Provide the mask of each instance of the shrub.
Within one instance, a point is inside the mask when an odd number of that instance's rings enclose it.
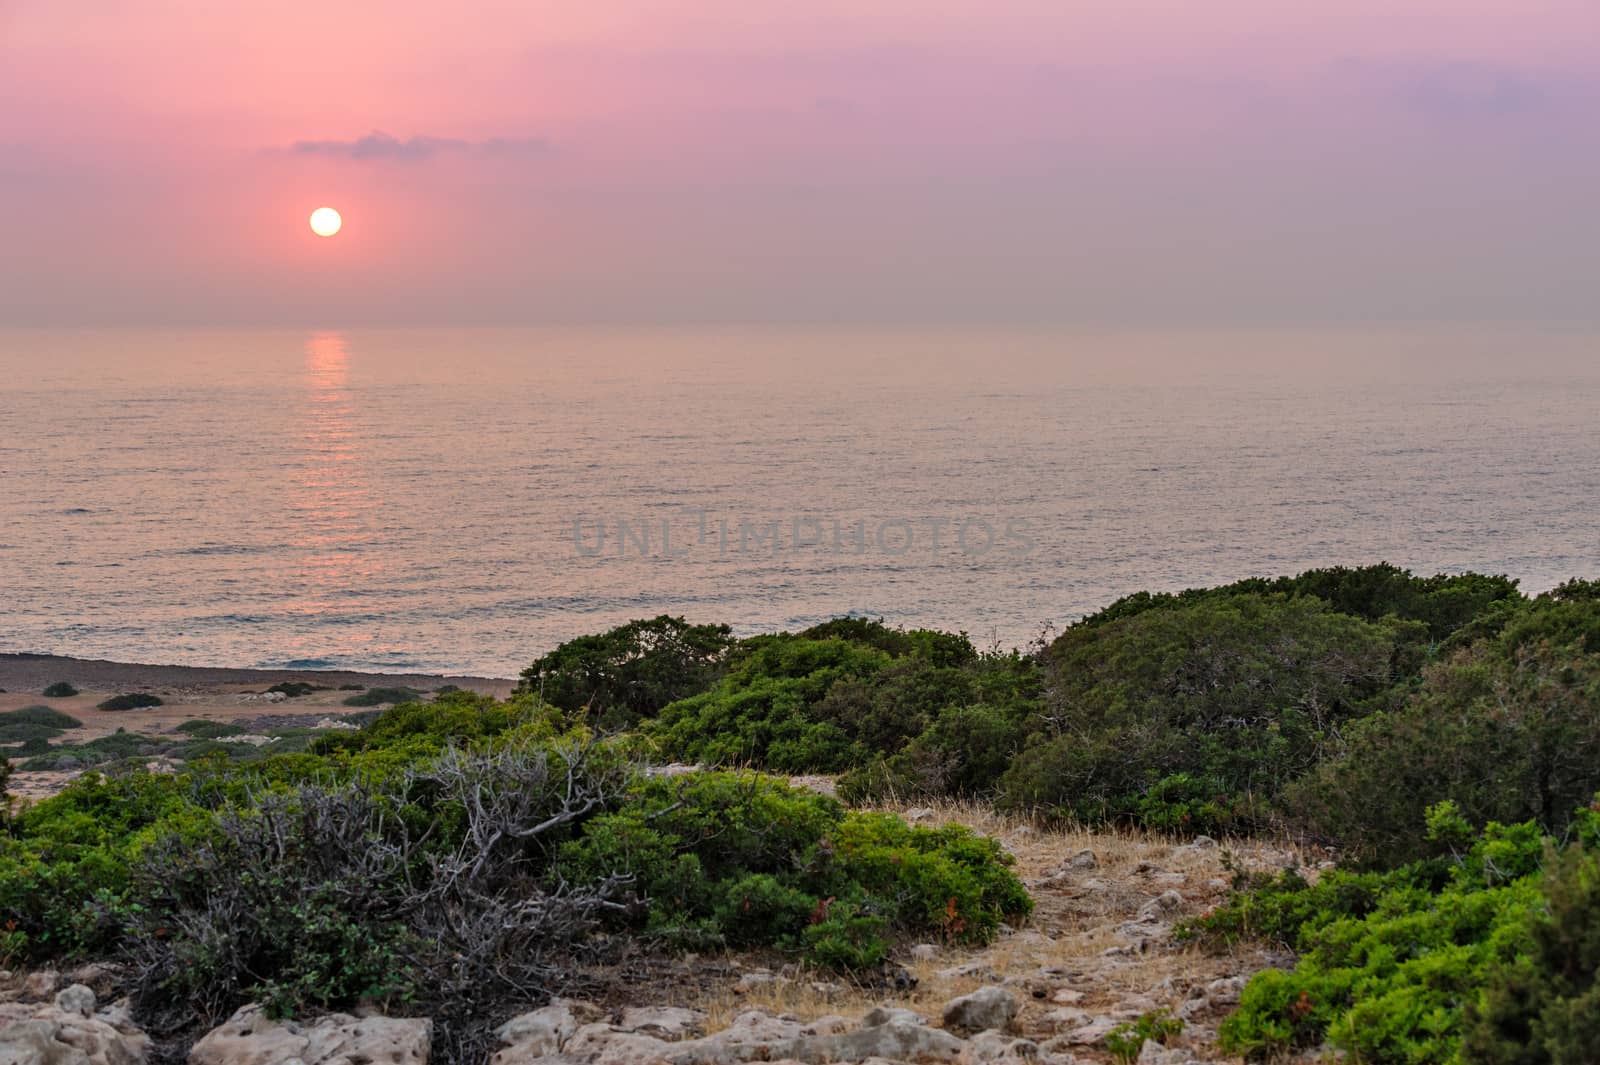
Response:
[[[992,789],[1024,742],[1032,723],[1027,709],[980,705],[953,706],[937,714],[930,725],[897,752],[845,775],[839,782],[839,796],[851,802],[889,798],[928,798],[950,795],[977,796]]]
[[[1168,1044],[1182,1032],[1183,1022],[1163,1009],[1144,1013],[1134,1021],[1119,1024],[1108,1033],[1105,1040],[1106,1049],[1114,1059],[1127,1065],[1137,1061],[1146,1042],[1153,1041],[1164,1045]]]
[[[194,719],[182,722],[174,729],[197,739],[218,739],[243,734],[247,731],[243,726],[230,722]]]
[[[163,705],[163,700],[154,695],[145,693],[133,693],[114,696],[103,701],[97,705],[97,709],[104,711],[124,711],[136,709],[155,707]]]
[[[0,713],[0,725],[19,724],[28,724],[44,726],[57,730],[68,730],[82,727],[81,721],[67,714],[42,705],[34,705]]]
[[[69,683],[64,681],[60,681],[52,684],[43,689],[42,696],[48,698],[67,698],[74,697],[79,694],[79,690]]]
[[[1298,575],[1273,578],[1250,578],[1223,586],[1187,590],[1174,594],[1140,592],[1123,598],[1079,623],[1090,627],[1126,619],[1145,612],[1232,598],[1241,594],[1290,597],[1307,596],[1321,599],[1337,612],[1376,622],[1388,617],[1422,623],[1427,638],[1440,642],[1482,615],[1496,613],[1501,606],[1519,606],[1524,600],[1512,578],[1471,573],[1420,577],[1386,562],[1362,567],[1336,567],[1308,570]]]
[[[749,945],[759,942],[806,954],[819,964],[850,968],[876,964],[888,954],[888,933],[931,933],[977,943],[991,938],[1001,921],[1026,915],[1032,905],[997,844],[956,827],[936,830],[911,827],[888,815],[847,813],[837,802],[756,774],[719,772],[644,781],[626,806],[595,819],[580,838],[563,848],[559,869],[565,879],[579,883],[610,872],[633,876],[640,909],[630,920],[633,927],[667,942],[688,945]]]
[[[1317,599],[1239,595],[1148,609],[1114,620],[1070,628],[1047,651],[1045,667],[1049,681],[1044,730],[1034,735],[1000,780],[1000,804],[1008,809],[1062,812],[1087,820],[1125,821],[1171,830],[1212,831],[1251,826],[1265,818],[1263,800],[1273,799],[1284,782],[1308,770],[1336,743],[1340,731],[1388,687],[1396,637],[1390,628],[1335,613]]]
[[[291,698],[297,698],[323,690],[327,690],[325,686],[301,682],[281,682],[266,688],[267,693],[279,693]]]
[[[1491,970],[1487,985],[1477,1002],[1470,1003],[1461,1057],[1467,1065],[1586,1065],[1594,1060],[1600,1046],[1600,862],[1593,851],[1577,845],[1563,855],[1551,857],[1541,883],[1544,905],[1532,908],[1527,919],[1528,950],[1509,962]]]
[[[45,725],[23,722],[0,722],[0,743],[17,743],[32,740],[49,740],[60,735],[62,730]]]
[[[1225,940],[1254,922],[1302,953],[1293,971],[1266,970],[1250,978],[1236,1011],[1219,1027],[1219,1046],[1253,1061],[1268,1060],[1328,1042],[1371,1065],[1458,1061],[1467,1010],[1511,960],[1527,951],[1528,923],[1540,908],[1540,869],[1550,843],[1533,823],[1511,826],[1489,825],[1478,839],[1450,859],[1411,866],[1388,874],[1331,873],[1315,886],[1293,877],[1255,886],[1248,896],[1196,924],[1202,932],[1221,932]],[[1436,834],[1458,842],[1465,823],[1454,808],[1440,805],[1429,815]]]
[[[1033,722],[1041,684],[1036,662],[1016,654],[978,654],[963,635],[887,629],[879,623],[842,618],[798,635],[759,636],[741,643],[725,677],[707,692],[671,704],[643,728],[672,757],[722,764],[749,764],[784,772],[839,772],[896,754],[921,735],[926,742],[904,765],[879,766],[856,780],[857,794],[881,793],[890,780],[929,790],[975,790],[991,785],[1024,722]],[[961,756],[946,766],[957,718],[940,724],[943,716],[965,706],[985,706],[1005,735],[991,737],[993,748],[974,760]]]
[[[1470,823],[1536,821],[1552,834],[1564,832],[1573,811],[1600,789],[1600,601],[1544,601],[1521,612],[1497,637],[1461,651],[1426,672],[1423,686],[1404,706],[1378,714],[1351,730],[1343,749],[1289,791],[1288,803],[1301,829],[1344,850],[1353,860],[1389,866],[1440,851],[1425,839],[1423,808],[1431,801],[1452,799]]]
[[[745,643],[739,663],[710,691],[669,704],[646,729],[672,757],[715,764],[751,763],[775,770],[797,772],[842,770],[865,760],[867,753],[837,721],[820,721],[812,712],[837,681],[863,679],[883,669],[891,660],[885,653],[838,639],[816,640],[782,636],[757,638]]]
[[[377,687],[366,690],[359,694],[346,697],[343,701],[343,705],[354,707],[374,707],[386,704],[402,704],[412,702],[422,698],[423,693],[407,687]]]
[[[564,643],[523,670],[517,692],[533,695],[565,711],[590,713],[605,727],[627,727],[656,714],[669,703],[704,691],[720,676],[725,660],[735,644],[728,625],[688,625],[683,619],[664,615],[648,620],[636,620],[602,634],[585,636]]]

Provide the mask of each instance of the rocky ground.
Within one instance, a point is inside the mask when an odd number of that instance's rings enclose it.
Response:
[[[1224,855],[1246,869],[1318,864],[1321,858],[1267,842],[1200,840],[1181,844],[1142,836],[1036,829],[976,806],[899,810],[923,824],[957,820],[1003,840],[1038,903],[1032,919],[982,949],[923,944],[909,949],[899,978],[858,986],[825,974],[783,967],[769,959],[728,956],[683,959],[591,985],[610,988],[585,1000],[564,999],[505,1021],[492,1065],[731,1065],[749,1061],[819,1063],[976,1062],[1106,1063],[1114,1060],[1105,1039],[1119,1023],[1162,1008],[1183,1021],[1183,1030],[1165,1045],[1146,1044],[1142,1065],[1176,1065],[1229,1061],[1215,1047],[1215,1032],[1250,972],[1289,961],[1254,948],[1217,956],[1173,940],[1173,924],[1222,900],[1228,887]],[[124,1005],[96,1002],[93,971],[65,976],[43,972],[12,977],[0,1000],[0,1064],[137,1065],[150,1057],[150,1041],[133,1024]],[[248,1006],[190,1050],[190,1065],[342,1065],[426,1062],[431,1029],[428,1019],[337,1015],[298,1022],[272,1022]]]

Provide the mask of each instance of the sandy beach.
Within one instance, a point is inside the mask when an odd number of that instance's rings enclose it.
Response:
[[[0,713],[40,704],[76,717],[84,726],[64,733],[56,743],[69,747],[121,731],[153,736],[172,734],[180,723],[196,719],[234,722],[251,728],[256,721],[308,725],[353,712],[343,702],[356,688],[405,687],[428,693],[448,685],[504,698],[515,688],[515,680],[466,676],[290,670],[261,670],[122,663],[39,654],[3,653],[0,662]],[[24,798],[39,798],[57,791],[76,772],[15,772],[9,790]],[[114,695],[145,693],[160,696],[164,705],[123,711],[101,711],[97,705]],[[269,686],[284,683],[313,684],[325,689],[282,700],[262,695]],[[41,693],[47,686],[63,681],[72,684],[80,693],[66,698],[45,698]]]

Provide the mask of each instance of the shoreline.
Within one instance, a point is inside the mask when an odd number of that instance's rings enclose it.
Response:
[[[0,687],[8,693],[37,692],[49,684],[65,680],[81,688],[102,691],[169,691],[175,694],[204,694],[225,691],[232,693],[245,686],[297,682],[327,685],[362,684],[367,687],[403,686],[429,690],[448,684],[504,698],[517,683],[513,679],[454,674],[406,673],[382,673],[344,670],[239,668],[133,663],[24,652],[0,652]]]

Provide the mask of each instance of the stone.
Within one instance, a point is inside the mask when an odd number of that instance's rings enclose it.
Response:
[[[1246,977],[1237,976],[1222,978],[1212,981],[1206,985],[1206,995],[1214,1006],[1230,1006],[1238,1003],[1241,993],[1247,981]]]
[[[623,1010],[617,1026],[627,1031],[639,1033],[669,1042],[675,1042],[704,1035],[705,1014],[700,1011],[679,1007],[634,1007]]]
[[[631,1065],[635,1063],[659,1060],[674,1044],[650,1036],[628,1031],[615,1025],[594,1023],[581,1026],[563,1046],[561,1055],[565,1060],[586,1062],[590,1065]],[[496,1065],[518,1065],[535,1059],[518,1055],[522,1047],[514,1046],[496,1054],[492,1061]]]
[[[96,996],[92,989],[82,984],[72,984],[55,995],[55,1006],[65,1013],[74,1013],[84,1017],[89,1017],[94,1013],[97,1005]]]
[[[890,1023],[896,1023],[912,1025],[925,1025],[929,1019],[909,1009],[881,1005],[875,1007],[862,1017],[859,1026],[863,1028],[874,1027]]]
[[[571,1003],[556,998],[544,1007],[519,1015],[504,1023],[494,1034],[501,1043],[517,1047],[520,1053],[532,1057],[557,1053],[580,1025]]]
[[[151,1039],[127,1019],[126,1009],[104,1011],[94,1015],[64,1009],[54,1004],[44,1005],[0,1004],[0,1063],[7,1065],[143,1065],[150,1057]],[[75,1006],[82,1006],[82,996],[69,996],[68,1001]]]
[[[424,1018],[356,1017],[335,1012],[304,1024],[292,1020],[276,1021],[269,1019],[258,1004],[241,1007],[230,1019],[201,1038],[190,1051],[189,1065],[347,1065],[351,1062],[362,1062],[366,1065],[427,1065],[433,1022]]]
[[[1108,1034],[1117,1027],[1120,1022],[1110,1017],[1096,1017],[1087,1023],[1067,1033],[1062,1037],[1067,1045],[1078,1046],[1090,1046],[1102,1043]]]
[[[997,1031],[987,1031],[970,1038],[960,1060],[963,1065],[979,1065],[983,1063],[1010,1063],[1037,1062],[1040,1058],[1040,1046],[1031,1040],[1007,1036]]]
[[[935,815],[935,811],[929,808],[919,808],[908,809],[903,816],[905,820],[915,823],[928,821],[933,819]]]
[[[930,943],[916,944],[910,948],[910,957],[915,961],[931,961],[938,957],[941,949],[936,945]]]
[[[1053,1003],[1059,1005],[1076,1005],[1083,1000],[1084,994],[1079,991],[1067,988],[1058,988],[1049,994],[1049,1000]]]
[[[987,986],[947,1002],[942,1012],[942,1019],[946,1029],[959,1033],[975,1033],[987,1030],[1005,1030],[1018,1013],[1021,1004],[1015,996],[1001,987]]]
[[[952,980],[975,979],[990,981],[999,979],[999,974],[989,966],[979,962],[973,962],[943,969],[936,972],[936,977],[941,980]]]
[[[747,994],[758,989],[769,988],[777,984],[788,982],[787,978],[773,973],[769,970],[762,969],[745,972],[735,984],[733,990],[735,994]]]
[[[1172,913],[1182,908],[1184,901],[1183,895],[1175,890],[1169,890],[1148,901],[1142,906],[1139,912],[1141,917],[1154,917]]]
[[[24,999],[39,1001],[51,999],[61,982],[60,974],[53,970],[38,970],[27,975],[22,982],[21,994]]]
[[[1040,1027],[1052,1033],[1057,1033],[1081,1027],[1090,1022],[1093,1017],[1086,1011],[1076,1007],[1066,1006],[1047,1011],[1039,1020]]]
[[[1146,1040],[1136,1061],[1137,1065],[1195,1065],[1195,1058],[1186,1048],[1168,1048],[1153,1040]]]

